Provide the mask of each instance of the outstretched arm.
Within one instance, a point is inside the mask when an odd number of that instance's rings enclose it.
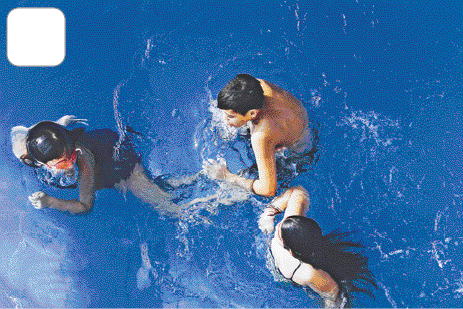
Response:
[[[307,191],[302,186],[299,186],[288,189],[282,195],[278,196],[264,211],[261,215],[258,222],[259,228],[265,233],[269,233],[273,232],[274,228],[274,219],[276,215],[284,212],[284,218],[295,215],[300,215],[304,216],[308,210],[310,206],[310,200]]]
[[[260,195],[265,196],[274,196],[276,192],[277,186],[276,167],[274,147],[273,143],[267,137],[263,137],[260,135],[254,135],[251,139],[257,163],[259,174],[259,179],[248,179],[232,173],[228,169],[224,162],[218,162],[211,160],[203,162],[203,170],[213,179],[223,180],[229,183],[234,184]]]
[[[305,188],[301,186],[299,186],[288,189],[291,190],[291,194],[289,198],[287,203],[281,209],[284,213],[284,218],[297,215],[301,216],[305,216],[310,206],[310,199],[308,193]]]

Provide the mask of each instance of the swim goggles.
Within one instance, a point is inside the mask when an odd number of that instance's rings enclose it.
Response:
[[[59,161],[54,162],[52,162],[56,160],[49,161],[48,163],[43,163],[39,161],[36,160],[28,154],[22,155],[20,158],[21,162],[26,165],[36,168],[44,166],[46,166],[50,168],[62,169],[66,169],[68,168],[76,162],[77,156],[77,151],[81,152],[81,150],[79,149],[75,149],[69,158],[65,156],[59,159],[56,159]]]

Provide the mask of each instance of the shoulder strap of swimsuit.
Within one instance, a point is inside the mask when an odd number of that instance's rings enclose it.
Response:
[[[298,258],[299,263],[300,264],[296,267],[291,276],[290,279],[291,280],[293,281],[293,278],[296,272],[300,267],[302,264],[302,260],[301,262]]]
[[[293,277],[298,269],[299,269],[302,264],[302,261],[298,259],[297,260],[299,261],[299,265],[296,267],[291,276],[292,277],[288,277],[284,276],[279,267],[275,267],[278,272],[286,279],[288,279],[292,281]],[[270,243],[269,250],[273,260],[273,263],[275,263],[275,258],[273,254],[273,252],[271,248],[271,244]],[[276,230],[275,233],[277,232]]]

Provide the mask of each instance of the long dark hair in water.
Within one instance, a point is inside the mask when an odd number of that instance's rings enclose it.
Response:
[[[284,220],[281,226],[281,236],[286,249],[290,249],[295,258],[300,260],[326,272],[335,280],[339,287],[339,293],[338,297],[343,296],[346,298],[346,307],[352,306],[352,292],[362,292],[373,298],[375,298],[369,288],[371,285],[377,288],[373,275],[367,265],[367,258],[352,249],[359,248],[364,248],[361,244],[344,239],[353,233],[334,231],[324,236],[320,227],[317,222],[312,219],[302,216],[290,216]]]

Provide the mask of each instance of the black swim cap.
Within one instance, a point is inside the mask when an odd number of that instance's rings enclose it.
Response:
[[[44,121],[39,123],[29,130],[26,141],[26,145],[28,153],[35,160],[42,163],[46,163],[52,160],[60,158],[65,154],[70,157],[75,148],[74,143],[68,130],[54,122],[48,121]]]

